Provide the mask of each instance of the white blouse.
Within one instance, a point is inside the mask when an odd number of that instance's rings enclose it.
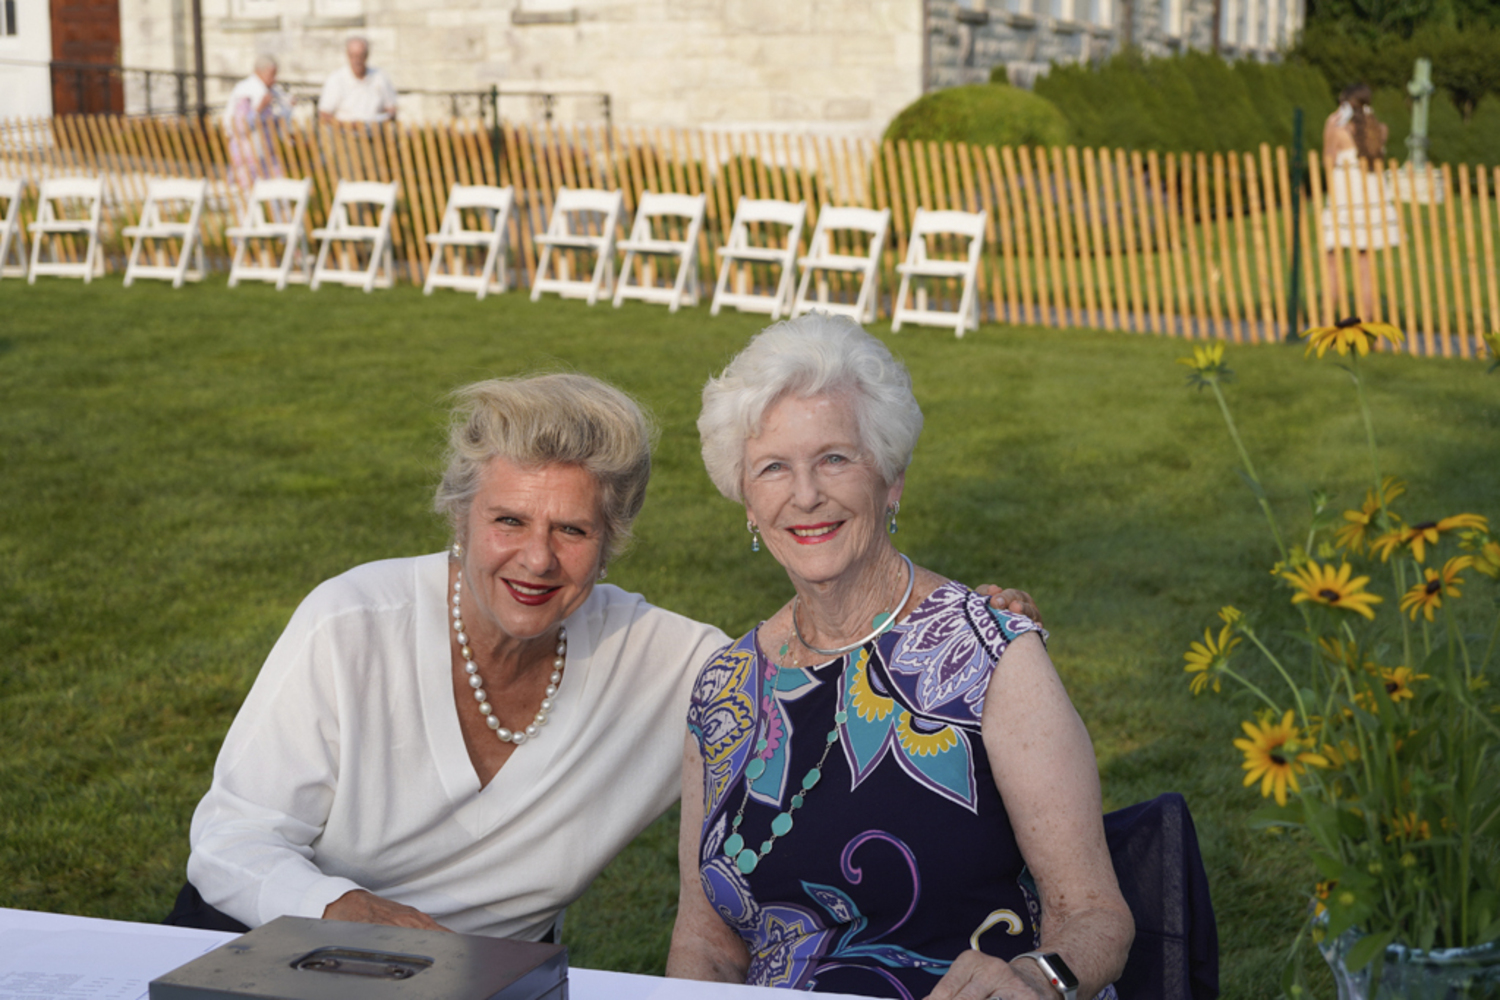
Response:
[[[215,766],[213,784],[193,815],[188,876],[207,902],[253,927],[284,914],[315,917],[342,894],[358,887],[416,908],[456,931],[538,940],[618,852],[677,799],[687,703],[697,669],[729,640],[720,630],[654,607],[638,595],[601,584],[569,619],[567,662],[554,709],[540,737],[519,747],[482,790],[462,738],[453,691],[446,604],[447,554],[368,563],[320,585],[301,604],[271,652],[225,739]]]

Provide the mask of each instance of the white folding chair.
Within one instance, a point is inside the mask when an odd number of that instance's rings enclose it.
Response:
[[[890,225],[890,210],[834,206],[822,208],[809,243],[809,254],[798,259],[801,276],[792,312],[793,318],[817,309],[833,314],[846,315],[862,323],[873,322],[876,316],[880,256],[884,249]],[[860,289],[853,304],[828,302],[826,279],[819,276],[819,297],[809,300],[808,292],[815,274],[820,271],[831,271],[861,275]],[[866,254],[836,254],[832,233],[851,230],[868,236]]]
[[[601,294],[610,295],[614,285],[614,257],[617,225],[623,209],[623,195],[620,191],[558,188],[547,232],[536,237],[534,241],[542,246],[535,279],[532,285],[531,300],[536,302],[543,292],[555,292],[566,298],[585,298],[591,306]],[[580,250],[596,254],[596,262],[590,280],[572,279],[568,275],[569,257],[557,254],[555,250]],[[601,215],[597,235],[591,234],[585,214]],[[547,278],[549,262],[554,267],[559,277]]]
[[[103,178],[72,177],[43,179],[39,189],[37,218],[29,227],[33,240],[28,283],[34,283],[37,275],[52,275],[66,277],[82,277],[86,283],[103,270],[103,253],[99,241],[103,196]],[[52,260],[41,260],[43,242],[48,236],[55,237],[87,235],[86,250],[81,261],[73,262],[62,260],[54,243]],[[85,215],[68,217],[65,202],[83,203]]]
[[[278,291],[283,290],[288,282],[309,282],[313,260],[306,240],[305,221],[311,190],[311,179],[259,179],[254,182],[242,225],[226,228],[226,235],[235,245],[227,286],[236,287],[240,280],[274,282]],[[285,245],[275,266],[254,262],[250,245],[253,240],[266,241],[273,249],[279,239]],[[300,253],[300,268],[293,272]]]
[[[722,259],[710,313],[717,316],[722,305],[728,305],[741,311],[769,313],[774,322],[784,311],[790,313],[793,303],[795,261],[805,221],[806,203],[741,198],[738,203],[727,243],[717,251]],[[773,295],[754,294],[753,290],[731,291],[729,285],[731,272],[737,263],[778,265],[781,272]],[[749,241],[749,226],[753,224],[788,227],[784,246],[752,245]]]
[[[984,212],[928,211],[919,207],[914,218],[905,262],[897,266],[902,279],[892,315],[892,332],[899,331],[903,322],[940,326],[953,326],[957,337],[963,337],[966,330],[978,328],[979,316],[977,281],[986,225]],[[925,279],[961,279],[962,286],[958,308],[952,312],[929,309],[925,289],[918,291],[916,301],[912,307],[905,305],[912,278]],[[946,236],[968,239],[965,257],[954,259],[929,257],[926,236]]]
[[[313,230],[312,236],[321,242],[309,286],[314,291],[326,282],[362,287],[367,293],[376,287],[389,288],[395,280],[391,233],[398,183],[340,181],[336,188],[326,227]],[[363,268],[339,268],[329,264],[330,249],[334,243],[368,244],[370,248],[368,265]],[[350,210],[361,206],[368,210],[379,210],[376,225],[362,225],[350,220]]]
[[[698,239],[702,228],[706,205],[706,195],[662,194],[648,191],[641,194],[629,238],[618,245],[625,252],[613,301],[617,309],[626,298],[669,304],[670,312],[676,312],[684,300],[697,306],[700,291],[697,264]],[[676,258],[678,265],[672,286],[656,286],[654,282],[654,258]],[[668,239],[662,231],[668,219],[686,220],[681,240]],[[643,283],[631,285],[632,263],[639,255],[652,258],[643,268]],[[653,233],[653,221],[658,223],[659,229]]]
[[[201,280],[206,272],[201,227],[201,217],[207,193],[207,181],[202,179],[170,179],[148,178],[146,197],[138,225],[123,227],[123,236],[134,239],[122,284],[127,288],[138,278],[170,280],[174,288],[179,288],[185,280]],[[167,247],[160,244],[173,239],[181,241],[180,251],[175,262],[165,263]],[[157,264],[143,261],[143,250],[147,260],[157,257]],[[159,243],[154,249],[146,247],[149,240]]]
[[[4,214],[0,216],[0,278],[8,276],[24,277],[27,273],[25,245],[20,226],[20,209],[26,183],[22,178],[0,178],[0,201],[8,202]],[[13,253],[19,264],[10,264]]]
[[[508,289],[508,274],[505,262],[508,223],[514,200],[513,187],[469,186],[455,184],[451,190],[439,231],[425,237],[433,248],[423,292],[429,295],[436,286],[475,292],[481,301],[490,290],[501,294]],[[476,210],[488,214],[491,227],[489,231],[464,228],[463,210]],[[483,249],[486,257],[478,275],[466,274],[464,267],[464,251],[471,248]],[[443,274],[439,264],[445,257],[449,257],[449,270]],[[445,248],[457,248],[457,253],[445,253]]]

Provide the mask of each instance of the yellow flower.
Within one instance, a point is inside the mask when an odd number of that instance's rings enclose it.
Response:
[[[1227,625],[1232,626],[1238,622],[1244,617],[1242,612],[1235,607],[1226,605],[1222,607],[1218,613],[1219,618]]]
[[[1306,565],[1309,561],[1309,556],[1301,546],[1294,546],[1288,550],[1286,559],[1277,561],[1270,570],[1270,576],[1282,576],[1287,569],[1296,569]]]
[[[1403,666],[1395,668],[1380,668],[1380,676],[1386,691],[1392,701],[1396,703],[1414,698],[1411,688],[1411,684],[1416,681],[1430,679],[1430,675],[1415,673],[1410,667]]]
[[[1476,571],[1493,578],[1500,577],[1500,541],[1494,540],[1487,540],[1479,548],[1473,564]]]
[[[1371,543],[1371,554],[1379,550],[1383,562],[1388,560],[1394,550],[1408,544],[1417,563],[1425,562],[1425,546],[1438,544],[1441,534],[1463,528],[1468,528],[1488,532],[1488,521],[1484,516],[1473,514],[1459,514],[1437,521],[1430,521],[1408,526],[1401,526]]]
[[[1349,740],[1341,740],[1337,746],[1324,743],[1322,750],[1333,768],[1342,768],[1359,760],[1359,747]]]
[[[1360,510],[1347,510],[1342,514],[1347,523],[1335,533],[1335,542],[1341,548],[1355,554],[1361,554],[1368,541],[1367,535],[1374,519],[1379,513],[1383,505],[1388,508],[1391,502],[1405,492],[1405,484],[1393,476],[1386,476],[1382,484],[1381,496],[1377,496],[1373,489],[1367,490],[1365,500]]]
[[[1183,671],[1195,674],[1190,683],[1190,689],[1194,695],[1201,694],[1211,680],[1215,693],[1221,691],[1221,678],[1217,675],[1228,663],[1230,653],[1243,640],[1231,634],[1233,626],[1226,624],[1220,631],[1216,640],[1209,629],[1205,629],[1203,643],[1193,642],[1185,655],[1186,665]]]
[[[1243,722],[1242,727],[1250,739],[1236,739],[1233,744],[1243,752],[1245,759],[1242,765],[1247,772],[1243,784],[1246,788],[1260,780],[1262,797],[1274,796],[1279,805],[1285,806],[1288,789],[1301,793],[1297,775],[1305,773],[1307,765],[1328,767],[1327,759],[1311,750],[1293,721],[1294,713],[1289,709],[1278,724],[1267,719],[1258,724]]]
[[[1419,819],[1416,812],[1411,811],[1404,814],[1398,814],[1388,822],[1392,832],[1385,838],[1388,843],[1400,839],[1408,841],[1413,840],[1426,840],[1431,838],[1429,822]]]
[[[1403,343],[1404,336],[1400,330],[1389,324],[1374,322],[1362,322],[1355,316],[1338,321],[1334,326],[1310,328],[1305,334],[1308,342],[1305,357],[1316,349],[1318,357],[1322,358],[1329,347],[1335,347],[1340,355],[1348,355],[1353,348],[1362,356],[1368,354],[1371,344],[1378,339],[1385,339],[1395,344]]]
[[[1223,363],[1224,345],[1221,341],[1212,344],[1194,347],[1194,357],[1176,359],[1177,363],[1188,366],[1191,370],[1188,379],[1189,384],[1201,388],[1220,381],[1229,381],[1234,373]]]
[[[1331,566],[1310,562],[1305,567],[1281,575],[1297,590],[1292,599],[1293,604],[1310,601],[1334,608],[1353,611],[1373,621],[1374,613],[1370,605],[1383,602],[1383,598],[1363,590],[1370,579],[1366,575],[1351,579],[1352,567],[1345,561],[1336,572]]]
[[[1426,581],[1415,584],[1401,599],[1401,610],[1410,612],[1410,616],[1414,622],[1419,612],[1424,614],[1429,622],[1434,621],[1434,611],[1441,606],[1443,596],[1457,598],[1462,596],[1458,588],[1465,582],[1456,574],[1474,564],[1474,558],[1468,555],[1448,559],[1441,571],[1428,567],[1424,569]]]
[[[1314,891],[1314,906],[1315,916],[1321,916],[1326,910],[1326,901],[1329,897],[1331,891],[1337,884],[1337,880],[1327,880],[1316,883]]]

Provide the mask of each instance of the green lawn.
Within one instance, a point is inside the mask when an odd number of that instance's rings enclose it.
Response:
[[[739,511],[716,495],[701,469],[694,426],[700,385],[764,323],[761,317],[530,301],[515,293],[481,302],[451,293],[224,289],[222,279],[181,290],[104,281],[0,285],[0,905],[157,921],[183,879],[188,823],[229,720],[295,604],[316,582],[366,560],[438,550],[446,534],[429,509],[450,389],[474,378],[567,367],[603,376],[642,398],[663,426],[656,473],[634,550],[611,568],[611,581],[738,633],[790,596],[784,577],[764,553],[752,558]],[[1054,657],[1095,740],[1109,808],[1176,789],[1190,800],[1213,881],[1227,997],[1269,997],[1312,875],[1278,842],[1244,828],[1256,800],[1243,790],[1233,738],[1249,704],[1188,694],[1181,655],[1222,603],[1284,602],[1267,570],[1273,555],[1211,399],[1183,387],[1182,343],[1143,336],[988,326],[958,342],[949,332],[911,327],[888,340],[910,365],[928,421],[903,500],[901,546],[921,564],[970,583],[994,581],[1031,589],[1048,619]],[[1411,480],[1410,511],[1500,513],[1500,380],[1477,363],[1376,356],[1366,364],[1387,468]],[[1356,506],[1367,481],[1363,442],[1349,382],[1332,364],[1303,361],[1300,350],[1264,346],[1230,351],[1239,379],[1228,391],[1279,511],[1301,525],[1307,486],[1321,484]],[[569,914],[566,938],[580,966],[660,971],[675,899],[671,817],[652,827]]]

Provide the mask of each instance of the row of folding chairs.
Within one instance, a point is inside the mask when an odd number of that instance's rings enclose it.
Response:
[[[799,255],[807,203],[740,198],[721,257],[710,314],[726,306],[778,318],[818,309],[871,323],[875,317],[881,257],[889,238],[891,211],[829,205],[820,212],[805,255]],[[557,193],[547,231],[534,240],[541,249],[530,298],[549,292],[594,303],[601,297],[663,303],[673,311],[699,302],[698,249],[706,207],[706,196],[642,192],[627,239],[615,239],[624,210],[622,191],[561,188]],[[320,244],[315,261],[308,250],[305,223],[312,183],[306,179],[256,180],[241,224],[226,230],[235,247],[228,283],[233,288],[242,280],[267,281],[282,289],[290,282],[336,282],[371,289],[390,286],[395,278],[391,232],[398,184],[340,181],[325,226],[310,233]],[[905,323],[952,326],[957,337],[978,326],[977,276],[985,229],[984,214],[917,209],[893,312],[893,331]],[[104,185],[100,178],[53,178],[42,182],[29,267],[10,265],[23,182],[0,179],[0,198],[10,201],[0,233],[0,274],[80,276],[87,282],[103,265],[98,239]],[[454,185],[438,231],[427,236],[432,252],[423,292],[443,287],[485,295],[507,290],[506,235],[515,194],[511,188]],[[152,179],[138,224],[122,230],[133,242],[123,282],[128,286],[138,277],[171,280],[175,288],[206,273],[200,227],[208,183],[202,180]],[[45,240],[62,234],[88,237],[83,260],[42,259]],[[952,311],[932,308],[926,289],[912,287],[927,278],[959,282],[958,307]],[[779,272],[769,295],[731,281],[735,268],[762,264]],[[829,301],[828,274],[844,273],[859,284],[852,302]],[[928,237],[967,240],[966,252],[956,258],[929,255]],[[367,264],[342,267],[334,245],[367,245]],[[175,260],[166,260],[149,246],[165,239],[181,243]],[[572,273],[579,251],[595,255],[588,275]],[[478,273],[470,273],[464,263],[468,250],[484,253]],[[656,282],[656,261],[664,261],[671,278],[665,285]],[[478,228],[467,226],[465,212],[481,214],[486,221]],[[84,206],[69,216],[60,206],[68,201]],[[253,240],[281,250],[256,253]],[[616,280],[615,253],[624,253]]]
[[[391,285],[394,274],[391,235],[398,185],[340,181],[326,226],[311,231],[321,244],[316,260],[309,254],[304,224],[311,187],[309,180],[257,180],[243,223],[226,231],[236,246],[228,283],[232,287],[242,280],[265,280],[284,288],[289,281],[304,281],[315,289],[323,282],[357,285],[367,290]],[[102,177],[45,178],[39,186],[37,217],[27,228],[32,239],[29,263],[20,230],[19,210],[25,187],[24,180],[0,178],[0,200],[8,203],[0,221],[0,276],[26,277],[31,284],[39,276],[81,277],[86,283],[103,270],[100,226],[105,193]],[[149,178],[139,222],[120,230],[132,242],[123,282],[128,287],[138,279],[167,280],[178,288],[186,281],[200,281],[206,272],[201,223],[209,188],[206,180]],[[368,266],[341,266],[344,255],[334,252],[335,244],[368,244],[370,251]],[[285,244],[274,265],[250,251],[250,240],[279,240]],[[80,238],[85,246],[75,261],[57,252],[55,241],[64,236]],[[357,213],[361,208],[372,222],[366,225]],[[174,254],[167,241],[178,242]]]
[[[881,256],[889,235],[891,211],[829,205],[820,212],[804,256],[798,253],[806,217],[806,203],[740,198],[726,243],[718,250],[720,265],[710,313],[716,316],[725,305],[744,311],[796,316],[815,309],[848,315],[864,324],[875,319]],[[535,240],[542,247],[531,295],[534,301],[546,292],[586,299],[591,305],[612,290],[615,306],[631,297],[666,303],[673,309],[699,301],[697,255],[706,202],[704,195],[642,193],[628,238],[616,246],[615,235],[624,206],[621,191],[559,189],[547,232]],[[953,327],[958,337],[979,325],[977,281],[986,225],[984,213],[916,210],[906,260],[897,267],[901,282],[893,311],[892,329],[899,331],[903,322]],[[767,294],[730,286],[733,269],[745,265],[766,265],[779,271],[774,290]],[[675,280],[665,287],[648,280],[632,283],[632,262],[643,256],[676,259]],[[936,309],[922,281],[935,279],[959,282],[957,309]],[[859,283],[853,302],[832,302],[827,297],[827,272],[848,274]],[[557,255],[568,250],[594,253],[596,266],[587,278],[570,276]],[[961,256],[947,257],[930,254],[929,239],[945,237],[965,243]],[[623,252],[618,282],[614,275],[615,250]],[[753,240],[775,232],[780,238]]]

